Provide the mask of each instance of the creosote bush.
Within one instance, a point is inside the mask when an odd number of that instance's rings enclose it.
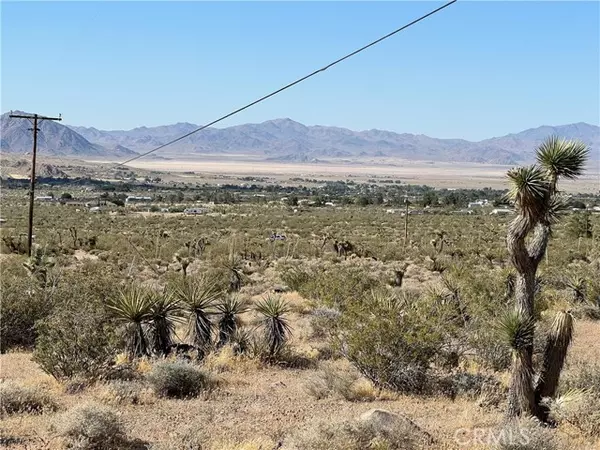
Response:
[[[54,411],[58,408],[54,399],[49,393],[38,387],[26,386],[22,386],[13,382],[8,381],[0,383],[0,411],[4,414],[10,415],[20,413],[41,413],[47,411]]]
[[[203,391],[210,390],[214,384],[209,375],[192,364],[184,362],[162,362],[156,364],[147,376],[148,381],[158,396],[166,397],[183,398],[196,397]]]
[[[113,359],[117,352],[117,340],[114,325],[106,319],[104,312],[92,304],[81,304],[70,308],[62,308],[37,324],[38,338],[33,358],[43,370],[58,379],[78,378],[97,379],[109,372]]]
[[[338,345],[345,357],[368,379],[378,386],[401,392],[414,393],[423,392],[429,388],[428,371],[434,358],[441,354],[443,344],[453,331],[451,310],[441,305],[437,305],[425,299],[412,303],[406,303],[397,298],[365,297],[362,302],[349,306],[341,321]]]

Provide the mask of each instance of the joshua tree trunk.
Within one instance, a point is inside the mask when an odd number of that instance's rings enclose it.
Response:
[[[517,272],[515,283],[515,305],[524,320],[534,320],[534,301],[537,269],[546,249],[550,233],[550,227],[546,224],[542,224],[532,227],[526,217],[518,216],[510,225],[508,233],[507,244],[513,264]],[[518,350],[514,358],[509,395],[508,416],[515,417],[523,414],[538,415],[538,409],[535,400],[533,381],[533,339],[522,348]],[[525,238],[532,230],[534,234],[529,246],[526,245]]]

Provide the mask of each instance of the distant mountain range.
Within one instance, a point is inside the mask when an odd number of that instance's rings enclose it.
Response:
[[[426,136],[380,130],[354,131],[344,128],[321,126],[307,126],[289,119],[276,119],[257,124],[247,124],[220,129],[208,128],[158,152],[162,157],[183,159],[201,154],[248,155],[260,157],[266,160],[304,162],[330,159],[383,158],[400,158],[412,160],[515,164],[531,161],[535,147],[546,137],[554,134],[571,139],[579,139],[590,145],[592,162],[600,159],[600,127],[584,123],[555,126],[543,126],[508,135],[475,142],[459,139],[439,139]],[[64,126],[60,122],[42,122],[39,144],[40,152],[45,154],[85,158],[120,159],[134,156],[139,152],[147,151],[198,128],[196,124],[184,123],[154,127],[141,127],[130,130],[105,131],[90,127]],[[29,122],[25,120],[10,119],[6,113],[1,118],[1,150],[8,152],[30,152],[32,144],[32,135]]]

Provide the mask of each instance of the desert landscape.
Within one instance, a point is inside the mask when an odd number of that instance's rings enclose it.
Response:
[[[0,141],[0,449],[23,450],[600,450],[600,23],[599,2],[448,2],[407,2],[0,2],[2,38]]]

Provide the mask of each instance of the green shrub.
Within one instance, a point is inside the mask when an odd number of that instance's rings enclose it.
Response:
[[[92,304],[82,304],[76,309],[61,309],[55,312],[49,317],[38,322],[36,328],[38,335],[37,343],[33,358],[45,372],[59,379],[66,379],[75,377],[87,379],[94,379],[101,378],[111,366],[111,361],[117,353],[117,341],[113,324],[109,322],[103,312]]]
[[[0,349],[2,353],[15,348],[28,349],[35,345],[36,337],[35,322],[44,318],[52,311],[51,299],[46,295],[46,291],[37,287],[33,280],[24,276],[20,278],[2,274],[0,276],[2,299],[2,319],[0,323]]]
[[[442,353],[443,343],[448,341],[453,330],[453,323],[451,319],[451,308],[445,308],[425,299],[409,304],[405,304],[392,298],[384,299],[368,299],[349,308],[341,320],[341,338],[338,345],[343,354],[362,374],[376,385],[403,392],[423,392],[428,386],[427,372],[434,358]]]
[[[106,407],[92,403],[86,403],[77,406],[61,415],[56,422],[57,433],[66,440],[69,447],[81,450],[112,450],[118,448],[126,448],[127,441],[123,425],[118,415],[112,410]]]
[[[332,308],[343,310],[349,303],[359,301],[365,293],[378,286],[378,281],[370,276],[365,270],[357,267],[340,267],[336,266],[327,270],[316,271],[311,280],[299,286],[298,291],[303,297],[314,300],[320,305]]]
[[[45,411],[56,411],[57,405],[53,398],[49,394],[38,387],[28,387],[19,385],[13,382],[8,381],[0,383],[0,410],[3,414],[28,413],[41,413]]]
[[[152,370],[147,376],[147,378],[157,395],[164,397],[184,398],[195,397],[199,395],[202,391],[209,390],[212,386],[210,376],[190,363],[180,362],[163,362],[155,365]]]

